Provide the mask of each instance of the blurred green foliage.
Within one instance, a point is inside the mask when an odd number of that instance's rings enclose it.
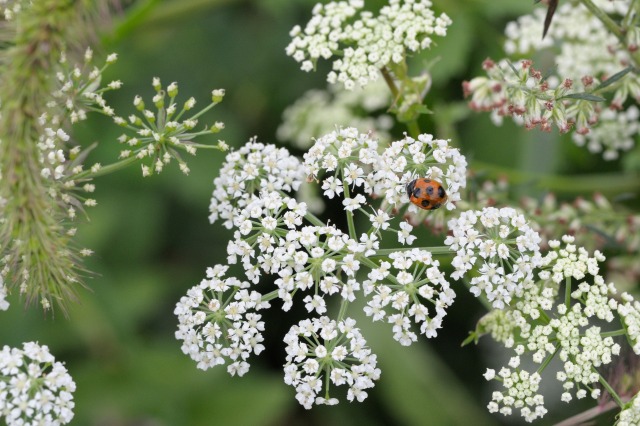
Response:
[[[274,312],[267,317],[266,353],[252,360],[251,372],[243,378],[230,378],[224,369],[202,372],[181,350],[173,335],[177,324],[173,311],[176,302],[187,289],[200,281],[207,266],[225,262],[228,230],[208,224],[208,206],[213,183],[224,154],[202,151],[189,161],[191,176],[183,176],[174,164],[158,176],[142,178],[139,168],[96,179],[98,207],[89,210],[90,222],[79,225],[79,243],[96,251],[86,264],[96,274],[88,280],[90,289],[80,291],[80,301],[70,311],[69,317],[44,318],[38,309],[23,310],[17,298],[5,316],[0,341],[13,346],[32,339],[48,345],[58,360],[63,360],[77,383],[75,424],[107,426],[128,425],[488,425],[506,421],[485,412],[490,390],[482,377],[485,368],[502,364],[490,347],[459,346],[482,313],[476,301],[461,291],[439,337],[404,349],[392,340],[389,326],[360,321],[365,336],[379,357],[382,378],[363,404],[342,402],[336,407],[319,407],[307,412],[294,400],[294,390],[284,384],[281,370],[284,360],[282,337],[298,317]],[[255,134],[262,142],[273,142],[283,109],[308,89],[325,87],[326,63],[315,73],[304,73],[284,52],[292,26],[306,22],[315,0],[141,0],[124,9],[103,37],[103,53],[118,52],[119,60],[106,77],[124,81],[124,89],[108,95],[118,114],[128,116],[134,95],[152,96],[151,77],[158,76],[166,84],[177,80],[183,101],[193,95],[205,105],[213,88],[226,88],[227,97],[203,119],[224,122],[227,128],[209,142],[222,138],[236,147]],[[499,58],[503,24],[534,7],[532,0],[435,0],[436,7],[449,13],[454,23],[448,36],[423,59],[436,62],[433,67],[434,86],[426,101],[436,115],[426,118],[422,127],[454,139],[471,160],[534,173],[584,172],[602,164],[598,159],[553,134],[526,131],[508,124],[496,129],[485,115],[471,115],[464,107],[460,82],[480,73],[480,63],[488,56]],[[85,146],[100,141],[91,159],[107,164],[118,157],[118,129],[104,118],[95,118],[77,128],[74,137]],[[584,409],[577,403],[554,411],[552,398],[547,397],[550,412],[543,425]],[[366,2],[376,8],[381,1]]]

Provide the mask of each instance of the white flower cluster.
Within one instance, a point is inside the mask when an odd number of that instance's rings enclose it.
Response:
[[[640,422],[640,399],[639,394],[636,394],[631,401],[630,400],[620,413],[617,421],[615,426],[637,426]]]
[[[389,147],[384,150],[379,159],[371,179],[374,194],[383,196],[385,201],[396,208],[407,201],[406,184],[416,178],[426,178],[435,180],[444,184],[448,198],[446,209],[451,210],[456,208],[455,203],[461,199],[460,192],[466,185],[466,178],[467,164],[466,159],[457,148],[450,147],[449,140],[435,139],[429,134],[420,134],[417,139],[407,136],[401,140],[392,142]],[[419,215],[419,209],[411,203],[407,211],[413,215]]]
[[[348,124],[364,133],[371,131],[375,133],[380,141],[386,143],[391,140],[391,136],[388,132],[394,123],[390,115],[384,113],[391,103],[391,95],[385,83],[379,80],[366,86],[349,91],[345,91],[337,85],[329,85],[326,90],[309,90],[292,105],[286,108],[283,114],[282,122],[277,131],[278,140],[290,142],[296,148],[307,149],[312,145],[315,136],[329,133],[335,129],[336,123]]]
[[[41,174],[45,179],[62,180],[65,176],[67,161],[64,150],[65,143],[69,141],[70,137],[61,129],[56,130],[49,128],[44,128],[44,134],[40,135],[37,145],[40,151],[40,161],[42,165]]]
[[[523,215],[511,208],[501,208],[487,207],[480,211],[465,211],[458,218],[450,219],[449,224],[452,234],[445,239],[445,244],[456,253],[451,265],[456,269],[452,274],[453,279],[460,279],[476,265],[480,274],[470,279],[471,291],[476,297],[485,295],[494,308],[501,309],[510,304],[513,297],[521,297],[524,293],[525,285],[533,276],[533,271],[541,262],[539,247],[540,237],[528,224]]]
[[[80,180],[75,180],[74,176],[82,172],[83,167],[75,161],[81,152],[79,146],[69,149],[67,145],[70,139],[69,135],[61,128],[56,129],[45,127],[37,142],[37,146],[39,150],[39,159],[41,166],[40,174],[45,179],[52,181],[47,193],[66,209],[67,217],[72,220],[76,218],[77,210],[83,206],[91,207],[96,205],[96,200],[92,198],[85,198],[81,193],[89,194],[94,192],[96,186],[91,183],[85,182],[82,186]],[[40,120],[41,125],[52,124],[45,121],[46,117],[42,116]]]
[[[249,282],[258,283],[263,274],[274,276],[275,288],[261,300],[282,299],[284,312],[290,310],[297,296],[310,314],[326,315],[330,296],[339,297],[344,305],[353,301],[360,290],[370,299],[364,311],[375,320],[387,320],[392,326],[395,339],[405,346],[417,340],[417,333],[410,329],[415,322],[423,335],[434,338],[455,296],[437,260],[426,250],[404,250],[390,254],[383,261],[374,258],[380,247],[382,231],[395,231],[401,244],[410,244],[417,238],[411,234],[413,227],[402,220],[396,230],[390,226],[392,211],[408,201],[403,180],[419,175],[438,178],[451,188],[450,197],[456,201],[464,184],[466,162],[456,149],[450,148],[447,141],[434,140],[430,135],[421,135],[417,140],[409,137],[394,143],[388,150],[379,152],[376,139],[353,128],[337,130],[318,139],[308,151],[302,164],[286,150],[251,141],[237,151],[229,153],[215,184],[211,205],[211,222],[221,219],[235,234],[227,245],[228,263],[241,265]],[[307,408],[314,404],[332,404],[338,402],[327,395],[318,396],[323,384],[319,372],[327,373],[325,384],[349,384],[349,400],[362,400],[379,374],[373,357],[350,319],[336,322],[324,317],[314,320],[306,320],[294,329],[288,338],[286,381],[296,387],[299,401]],[[234,351],[222,342],[224,330],[210,325],[224,320],[224,306],[221,297],[203,298],[203,288],[210,285],[206,279],[181,300],[176,309],[181,325],[177,337],[184,341],[183,351],[208,367],[223,362],[229,351],[245,359],[252,351],[251,346]],[[289,197],[287,193],[298,190],[304,178],[318,182],[327,198],[341,197],[348,216],[375,198],[376,190],[386,194],[381,202],[385,208],[365,213],[371,221],[371,228],[357,237],[353,225],[347,234],[332,224],[325,224],[309,212],[306,204]],[[314,349],[301,351],[300,335],[307,345],[313,340]],[[244,373],[248,367],[242,363],[233,370]],[[320,340],[314,340],[317,335],[327,339],[320,349]],[[216,314],[212,313],[211,300],[216,301]],[[357,274],[369,274],[363,282]],[[213,330],[214,339],[206,341]],[[203,323],[211,329],[205,333]],[[332,329],[341,332],[334,337]],[[243,283],[241,288],[248,288],[249,283]]]
[[[294,27],[290,33],[292,39],[285,52],[301,64],[301,70],[308,71],[314,69],[319,58],[327,59],[339,54],[340,58],[333,61],[333,69],[329,74],[327,80],[331,83],[341,82],[349,90],[354,88],[356,84],[363,86],[378,79],[381,69],[386,66],[403,62],[408,54],[429,48],[433,42],[432,35],[444,36],[452,20],[444,13],[436,17],[431,8],[432,3],[428,0],[392,0],[375,15],[368,11],[361,11],[364,6],[364,0],[349,0],[316,5],[311,19],[303,30],[300,26]],[[358,19],[355,15],[360,11]]]
[[[506,26],[505,52],[512,57],[537,54],[542,50],[555,50],[555,67],[557,74],[539,81],[533,75],[516,78],[508,72],[507,64],[503,61],[491,69],[485,66],[489,78],[479,77],[465,83],[465,92],[473,95],[469,106],[478,110],[491,110],[493,120],[500,124],[503,116],[511,115],[515,121],[529,128],[537,126],[544,130],[549,130],[554,122],[562,133],[568,131],[575,126],[572,138],[578,146],[586,146],[593,153],[601,153],[604,159],[611,160],[618,158],[620,152],[631,150],[634,145],[634,138],[640,131],[637,121],[638,111],[636,105],[624,105],[629,96],[634,98],[636,103],[640,102],[640,77],[631,71],[611,86],[614,95],[608,108],[587,100],[569,101],[559,89],[570,84],[572,93],[591,92],[598,84],[626,68],[634,62],[630,54],[638,48],[638,34],[635,28],[629,32],[626,45],[620,42],[591,11],[581,4],[561,3],[554,14],[553,21],[545,38],[540,37],[545,19],[545,9],[538,8],[530,15],[523,16]],[[631,0],[610,1],[605,0],[596,0],[592,2],[605,13],[619,17],[628,16]],[[498,74],[500,68],[504,70]]]
[[[558,74],[570,79],[579,79],[584,76],[612,75],[624,68],[619,65],[629,62],[629,54],[623,49],[616,49],[619,43],[616,37],[608,31],[602,22],[581,4],[560,3],[555,12],[552,23],[545,37],[541,38],[546,12],[545,8],[536,8],[532,14],[522,16],[516,21],[508,23],[505,29],[506,39],[504,49],[508,55],[525,55],[548,48],[560,47],[555,59]],[[606,13],[624,16],[630,5],[630,0],[593,0],[594,4]]]
[[[625,326],[627,334],[633,345],[633,351],[638,355],[640,355],[640,302],[634,300],[633,296],[628,293],[623,293],[622,298],[624,302],[618,305],[618,312]]]
[[[288,192],[298,190],[306,175],[298,159],[283,148],[277,148],[273,145],[260,143],[253,139],[236,151],[230,152],[226,157],[218,178],[214,179],[214,190],[209,209],[211,213],[209,219],[212,224],[220,219],[224,220],[224,226],[230,229],[234,226],[234,218],[257,197],[256,193],[260,191],[284,191]]]
[[[583,134],[575,131],[572,135],[573,141],[579,146],[586,146],[589,151],[593,153],[602,153],[604,160],[614,160],[618,158],[620,152],[629,151],[635,144],[635,138],[640,132],[640,111],[635,105],[631,105],[625,110],[605,109],[599,114],[598,125],[590,128],[590,132]]]
[[[118,80],[109,82],[106,86],[101,86],[102,75],[108,66],[117,61],[117,54],[113,53],[108,55],[103,66],[99,68],[93,64],[93,52],[89,47],[84,53],[84,61],[82,65],[71,65],[68,61],[64,52],[60,56],[60,71],[56,72],[57,89],[52,93],[56,103],[63,107],[72,124],[87,119],[87,111],[97,111],[111,118],[114,114],[114,110],[107,103],[103,96],[106,92],[122,88],[122,82]],[[54,115],[51,121],[65,121]]]
[[[626,312],[631,319],[635,313],[640,318],[636,307],[632,307],[630,295],[626,297],[628,310],[614,298],[616,290],[612,283],[607,284],[599,274],[598,262],[605,261],[604,256],[597,251],[591,257],[585,249],[575,246],[573,236],[563,236],[562,242],[553,240],[549,242],[550,252],[542,258],[537,266],[540,280],[527,279],[522,295],[514,299],[509,308],[502,313],[494,312],[484,317],[478,325],[478,333],[490,332],[495,339],[515,351],[508,363],[509,367],[516,369],[521,365],[523,355],[528,354],[534,363],[546,366],[556,355],[562,363],[555,377],[563,386],[562,401],[569,402],[575,397],[579,399],[589,396],[595,399],[600,396],[600,389],[596,386],[601,377],[597,369],[612,362],[614,356],[620,355],[621,347],[611,336],[603,332],[603,327],[592,323],[598,320],[605,323],[613,322],[617,312],[624,320]],[[565,285],[565,297],[562,303],[556,304],[560,288]],[[522,413],[528,421],[532,412]],[[494,411],[499,410],[494,404]],[[491,374],[488,380],[495,377]]]
[[[601,328],[596,326],[587,327],[590,320],[582,313],[580,304],[575,304],[567,314],[551,320],[548,326],[538,326],[542,331],[531,333],[540,336],[552,336],[551,330],[555,331],[555,337],[560,343],[559,357],[563,364],[562,371],[557,372],[556,379],[563,383],[564,391],[561,396],[561,400],[565,402],[571,401],[573,397],[570,391],[574,391],[578,399],[585,398],[589,389],[591,398],[598,399],[601,390],[593,388],[599,382],[600,376],[596,368],[612,362],[612,355],[620,355],[620,345],[614,342],[612,337],[601,338]],[[544,350],[536,348],[540,353]],[[547,351],[551,348],[547,347]]]
[[[417,340],[417,336],[411,329],[412,323],[420,324],[420,332],[429,338],[437,336],[437,329],[441,328],[443,318],[447,314],[446,309],[454,303],[455,295],[444,275],[439,269],[439,261],[432,259],[431,253],[423,250],[415,249],[407,252],[400,252],[392,253],[389,257],[392,262],[381,261],[379,267],[371,270],[363,284],[364,295],[374,294],[364,309],[365,313],[375,321],[386,319],[393,327],[394,339],[406,347]],[[433,306],[434,313],[430,312],[429,305]]]
[[[505,391],[494,391],[492,395],[492,400],[488,405],[489,412],[494,413],[498,412],[506,416],[513,414],[513,409],[520,409],[520,414],[527,422],[531,422],[536,419],[542,417],[548,412],[544,405],[544,397],[538,393],[541,377],[537,372],[532,374],[526,371],[517,369],[512,370],[508,368],[504,367],[498,373]],[[496,376],[494,370],[488,369],[484,376],[488,380],[493,380]]]
[[[409,201],[406,191],[406,184],[415,178],[422,177],[440,181],[444,186],[449,200],[445,207],[449,210],[455,209],[455,202],[460,200],[460,190],[466,186],[466,158],[455,148],[450,147],[448,141],[435,139],[429,134],[422,134],[416,139],[407,136],[401,140],[393,142],[382,153],[378,153],[378,141],[369,134],[360,134],[356,128],[343,128],[330,133],[318,139],[304,156],[307,173],[317,179],[321,178],[322,188],[326,197],[332,198],[343,193],[345,209],[352,211],[361,207],[367,201],[360,193],[352,198],[348,192],[349,188],[358,188],[367,195],[383,197],[385,202],[382,210],[398,209]],[[409,214],[418,215],[417,208],[411,204],[408,208]]]
[[[303,300],[308,311],[323,314],[327,311],[324,298],[339,293],[342,298],[351,301],[355,300],[355,291],[360,290],[360,284],[356,279],[356,275],[362,264],[357,258],[378,248],[377,236],[363,234],[359,241],[352,239],[333,225],[319,226],[302,224],[307,206],[303,203],[297,203],[294,199],[280,196],[277,192],[263,192],[260,197],[255,199],[234,218],[234,224],[238,229],[227,247],[229,262],[233,264],[240,258],[246,274],[250,280],[257,283],[263,272],[277,276],[276,282],[278,296],[283,302],[283,310],[288,311],[293,303],[293,295],[302,291],[313,291],[313,295],[307,295]]]
[[[261,294],[255,291],[250,291],[250,284],[233,277],[225,277],[228,266],[217,265],[207,269],[207,278],[202,280],[200,284],[193,287],[177,303],[174,313],[178,317],[179,325],[175,337],[183,342],[181,350],[197,362],[197,367],[203,370],[230,362],[227,368],[228,374],[241,376],[248,372],[250,366],[246,359],[253,353],[257,355],[264,349],[262,332],[264,328],[264,323],[256,312],[270,306],[267,302],[263,302]]]
[[[8,426],[49,425],[57,425],[68,424],[74,416],[73,410],[74,406],[73,393],[76,389],[75,383],[62,363],[56,362],[54,357],[50,354],[48,347],[34,342],[23,343],[23,349],[4,346],[0,353],[0,374],[3,378],[0,382],[0,414]]]
[[[374,387],[374,381],[379,379],[380,371],[377,367],[377,358],[366,345],[365,340],[356,326],[356,321],[350,318],[337,322],[324,316],[319,318],[306,319],[293,326],[284,338],[286,348],[285,383],[296,388],[296,400],[307,409],[311,409],[314,404],[336,405],[339,400],[330,396],[330,386],[348,386],[347,399],[362,401],[368,396],[366,389]],[[324,384],[324,396],[321,396]]]

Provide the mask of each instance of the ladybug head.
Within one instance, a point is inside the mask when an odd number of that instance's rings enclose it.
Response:
[[[413,180],[408,183],[407,183],[405,187],[407,194],[408,197],[411,197],[415,188],[415,186],[416,180]]]

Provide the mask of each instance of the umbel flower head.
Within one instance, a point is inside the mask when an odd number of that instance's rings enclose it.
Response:
[[[516,407],[528,422],[546,413],[542,396],[536,394],[543,370],[553,367],[552,360],[557,357],[560,362],[554,376],[562,385],[561,401],[567,402],[589,396],[596,400],[602,393],[599,383],[605,383],[601,372],[602,367],[613,362],[613,358],[621,354],[621,344],[614,340],[614,336],[625,335],[637,351],[638,328],[634,321],[640,318],[638,311],[639,306],[630,295],[623,295],[624,304],[617,301],[615,285],[606,282],[599,274],[599,262],[604,261],[604,256],[596,250],[592,256],[584,249],[575,245],[573,237],[563,236],[562,241],[552,240],[549,244],[551,249],[541,260],[537,279],[527,281],[521,296],[514,299],[509,307],[502,311],[493,311],[480,321],[478,328],[479,333],[490,333],[494,338],[513,350],[513,355],[497,375],[490,368],[485,375],[488,380],[497,379],[502,381],[503,391],[495,391],[489,407],[490,411],[509,415]],[[525,356],[539,366],[537,373],[529,373],[520,366]],[[609,331],[617,321],[622,327],[618,331]],[[529,381],[535,377],[535,383],[523,384],[523,376]]]
[[[319,58],[329,59],[338,56],[333,63],[333,69],[329,74],[327,80],[331,83],[341,82],[349,90],[358,85],[363,86],[378,79],[381,69],[389,65],[403,63],[407,55],[429,48],[433,42],[432,35],[445,36],[448,27],[451,23],[450,18],[444,13],[438,16],[431,10],[431,0],[390,0],[388,5],[382,7],[377,15],[369,11],[363,11],[364,0],[348,0],[315,5],[311,19],[303,29],[299,26],[294,27],[291,32],[292,39],[285,52],[301,64],[301,70],[308,71],[314,69]]]
[[[348,318],[338,322],[325,316],[319,318],[307,319],[292,327],[284,339],[286,347],[285,383],[295,387],[297,401],[307,409],[319,404],[334,405],[338,403],[338,399],[330,397],[331,386],[348,386],[347,400],[357,400],[361,402],[368,396],[366,389],[374,387],[374,381],[379,379],[380,371],[377,367],[377,358],[366,345],[365,340],[356,326],[355,320]]]
[[[159,174],[172,158],[176,159],[182,172],[187,175],[190,171],[185,161],[181,157],[178,150],[184,151],[194,156],[198,148],[216,148],[222,150],[228,149],[226,143],[219,141],[217,146],[204,145],[194,142],[195,138],[204,135],[217,133],[224,128],[223,123],[217,122],[210,126],[196,131],[199,117],[222,101],[225,93],[224,89],[217,89],[212,91],[210,104],[194,114],[191,110],[195,107],[196,101],[193,97],[184,102],[180,110],[175,100],[178,94],[178,84],[173,82],[163,89],[159,78],[154,78],[152,84],[156,93],[152,99],[156,112],[146,108],[146,104],[140,96],[135,97],[133,103],[140,115],[133,114],[129,116],[128,121],[121,117],[114,117],[114,122],[134,133],[135,137],[124,134],[119,137],[119,142],[128,147],[120,152],[120,158],[152,159],[148,165],[142,164],[142,176],[147,176],[154,172]]]
[[[410,329],[413,323],[420,325],[420,332],[429,338],[435,337],[449,306],[453,304],[455,295],[444,275],[439,269],[439,262],[433,259],[431,253],[424,250],[414,249],[407,252],[395,252],[389,256],[391,261],[380,261],[378,268],[373,268],[363,284],[364,295],[373,294],[364,310],[367,316],[371,316],[374,321],[386,319],[393,327],[394,339],[406,347],[417,340],[417,335]]]
[[[452,234],[445,239],[445,244],[456,253],[451,265],[456,269],[451,276],[455,279],[459,279],[466,275],[472,268],[477,267],[479,275],[470,278],[471,292],[477,297],[482,295],[497,309],[502,309],[509,305],[513,297],[522,297],[526,283],[532,279],[534,268],[540,265],[541,259],[539,248],[541,238],[528,224],[524,216],[512,208],[501,208],[487,207],[479,211],[465,211],[459,217],[450,220],[449,225]]]
[[[320,181],[325,196],[331,199],[342,194],[347,188],[358,189],[373,198],[383,198],[382,210],[389,212],[407,205],[408,214],[419,214],[416,207],[410,204],[406,191],[406,184],[418,177],[424,177],[441,181],[445,186],[449,201],[445,208],[449,210],[455,209],[455,202],[460,199],[460,190],[466,186],[466,159],[457,149],[449,146],[449,141],[434,139],[432,135],[426,134],[419,135],[417,139],[407,136],[401,140],[392,142],[382,153],[378,153],[378,140],[370,133],[360,133],[356,128],[341,128],[317,139],[315,143],[304,156],[304,164],[307,174]],[[364,203],[364,197],[352,197],[345,192],[343,204],[353,210],[361,207]]]
[[[207,269],[207,278],[202,280],[200,284],[191,288],[180,300],[173,312],[178,316],[179,324],[176,339],[183,341],[182,351],[196,361],[198,368],[205,370],[214,366],[229,363],[227,370],[229,374],[241,376],[248,372],[250,366],[246,359],[253,353],[257,355],[265,348],[262,344],[263,339],[264,323],[257,311],[269,307],[269,303],[261,301],[261,294],[249,290],[250,284],[231,277],[225,277],[228,266],[217,265]]]
[[[213,223],[220,219],[224,220],[225,227],[232,229],[235,217],[255,199],[259,191],[282,191],[289,192],[298,189],[306,177],[298,159],[283,148],[278,149],[273,145],[260,143],[253,139],[236,151],[230,152],[226,157],[218,178],[214,179],[214,190],[209,208],[210,212],[209,221]]]
[[[76,389],[75,383],[62,363],[56,362],[54,357],[50,354],[48,347],[34,342],[23,343],[23,349],[4,346],[0,353],[0,417],[9,426],[44,425],[56,425],[67,424],[72,420],[74,415],[73,410],[74,406],[73,395]]]

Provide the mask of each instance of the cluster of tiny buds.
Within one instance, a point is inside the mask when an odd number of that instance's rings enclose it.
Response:
[[[544,131],[550,131],[554,123],[561,133],[566,133],[575,125],[577,133],[587,134],[591,126],[598,121],[598,110],[591,100],[572,97],[595,88],[593,78],[587,75],[581,79],[581,87],[577,87],[572,79],[565,78],[561,83],[554,79],[543,78],[542,72],[534,68],[531,60],[522,60],[515,64],[505,60],[498,63],[488,59],[482,63],[488,77],[477,77],[463,83],[464,97],[471,97],[469,105],[472,109],[479,111],[492,111],[494,119],[500,121],[502,116],[510,116],[529,129],[537,127]]]
[[[191,113],[196,103],[193,97],[184,102],[180,110],[175,100],[178,94],[178,85],[174,82],[170,84],[164,90],[159,78],[153,78],[152,85],[156,93],[152,99],[155,112],[147,108],[141,96],[135,96],[133,104],[140,115],[133,114],[129,116],[128,120],[118,116],[114,116],[114,122],[120,126],[134,133],[134,137],[125,133],[118,138],[118,142],[128,146],[120,152],[120,159],[136,158],[142,160],[150,157],[150,163],[141,165],[143,176],[148,176],[154,173],[160,173],[173,158],[178,162],[180,170],[185,174],[189,174],[190,170],[186,163],[181,157],[177,149],[182,150],[191,155],[195,155],[198,148],[215,148],[221,150],[229,149],[225,141],[218,141],[217,146],[205,145],[194,142],[197,137],[220,132],[224,127],[224,123],[216,122],[210,126],[198,131],[194,130],[198,124],[198,118],[214,106],[221,102],[224,96],[224,89],[217,89],[212,91],[210,104],[196,113]],[[188,117],[183,116],[188,113],[193,114]]]
[[[56,72],[58,87],[52,94],[54,100],[51,105],[50,116],[50,121],[54,123],[64,121],[63,117],[59,117],[55,107],[61,107],[71,123],[82,121],[87,118],[87,112],[94,111],[110,117],[114,116],[114,111],[104,98],[103,93],[122,88],[122,82],[118,80],[112,81],[101,87],[102,76],[107,67],[117,61],[117,54],[112,53],[107,56],[101,68],[96,67],[93,63],[93,52],[89,47],[84,53],[84,61],[82,65],[71,65],[68,60],[64,51],[61,54],[59,62],[60,70]]]
[[[382,68],[402,63],[408,54],[429,48],[433,42],[432,35],[444,36],[452,20],[444,13],[436,17],[431,8],[432,4],[430,0],[392,0],[375,15],[368,11],[361,11],[359,19],[355,16],[364,6],[364,0],[349,0],[315,5],[312,18],[303,29],[296,25],[289,34],[293,37],[285,52],[301,64],[301,70],[310,71],[314,69],[319,58],[329,59],[335,55],[340,57],[333,62],[333,69],[328,75],[327,80],[331,83],[341,82],[348,91],[357,85],[363,86],[378,79]]]
[[[556,372],[556,379],[562,383],[563,391],[559,399],[565,402],[590,396],[595,399],[600,397],[601,391],[598,385],[603,379],[597,369],[613,362],[613,358],[621,353],[621,345],[613,340],[613,335],[626,334],[636,353],[640,352],[638,341],[640,333],[640,305],[627,292],[621,296],[624,303],[617,302],[615,286],[611,283],[607,284],[599,274],[598,264],[606,259],[598,250],[591,255],[584,248],[575,246],[575,237],[564,235],[562,241],[554,240],[549,242],[549,251],[539,262],[539,281],[530,280],[525,286],[525,291],[507,311],[493,311],[481,320],[478,329],[482,333],[489,333],[508,348],[512,348],[515,353],[497,376],[494,369],[488,369],[484,378],[501,381],[505,391],[495,391],[488,410],[510,415],[513,408],[521,408],[521,414],[528,422],[546,413],[541,395],[535,396],[540,380],[539,374],[556,355],[561,361],[560,370]],[[542,366],[536,373],[531,374],[521,369],[521,357],[529,353],[533,362]],[[592,324],[597,320],[605,325],[614,321],[617,315],[625,327],[615,332],[604,332],[602,326]],[[556,305],[555,299],[560,295],[559,289],[562,284],[566,286],[564,301]]]

